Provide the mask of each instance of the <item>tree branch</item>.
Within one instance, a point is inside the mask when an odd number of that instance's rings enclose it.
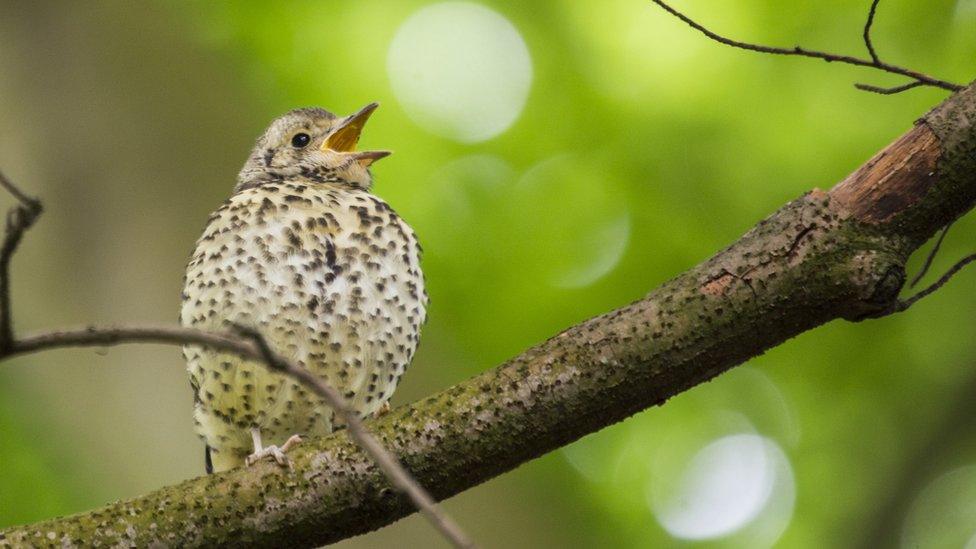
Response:
[[[972,208],[976,199],[976,87],[969,86],[923,117],[918,124],[828,192],[813,190],[775,212],[726,249],[631,304],[576,325],[499,366],[426,399],[365,422],[373,434],[435,498],[443,499],[497,476],[525,462],[676,395],[800,333],[834,319],[862,320],[891,310],[904,283],[907,257],[940,229]],[[391,489],[392,485],[366,452],[339,433],[309,441],[294,452],[295,471],[286,472],[267,466],[202,477],[94,511],[11,529],[0,535],[0,542],[43,544],[123,544],[175,546],[279,545],[318,546],[376,529],[413,511],[411,500]],[[24,339],[24,351],[53,345],[49,336]]]
[[[655,4],[712,40],[731,47],[774,55],[796,56],[820,59],[827,62],[834,62],[857,66],[873,68],[893,74],[909,77],[916,82],[892,88],[883,88],[862,84],[854,84],[859,89],[884,94],[894,94],[921,85],[933,86],[950,91],[960,91],[963,86],[929,76],[913,70],[881,61],[875,51],[870,39],[870,31],[879,0],[873,0],[869,12],[869,16],[864,31],[864,40],[872,59],[865,59],[852,56],[834,54],[805,48],[798,46],[791,48],[774,47],[734,40],[720,35],[710,30],[673,8],[662,0],[650,0]]]

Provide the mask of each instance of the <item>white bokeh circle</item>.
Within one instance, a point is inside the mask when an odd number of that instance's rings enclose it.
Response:
[[[658,490],[649,491],[649,502],[659,523],[672,537],[689,540],[704,540],[725,537],[750,525],[775,501],[782,518],[762,537],[775,540],[788,523],[791,515],[795,489],[792,469],[788,459],[776,443],[769,439],[755,434],[745,433],[726,436],[711,442],[695,454],[677,480],[673,490],[664,493]]]
[[[387,68],[394,94],[411,119],[429,131],[461,142],[472,143],[487,140],[507,130],[519,116],[526,102],[532,79],[532,65],[527,46],[516,28],[503,16],[484,6],[466,2],[444,2],[427,6],[414,13],[399,27],[389,48]]]

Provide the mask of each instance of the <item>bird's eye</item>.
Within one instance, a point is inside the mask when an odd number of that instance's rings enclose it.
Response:
[[[292,138],[291,143],[293,147],[298,148],[303,148],[309,144],[311,140],[309,134],[302,132],[295,134]]]

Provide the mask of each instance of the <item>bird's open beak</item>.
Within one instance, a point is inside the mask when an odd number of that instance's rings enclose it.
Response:
[[[323,150],[330,149],[337,152],[350,153],[364,166],[368,166],[377,160],[390,155],[391,151],[367,151],[355,152],[356,146],[366,122],[380,104],[374,102],[364,107],[354,114],[343,119],[321,145]]]

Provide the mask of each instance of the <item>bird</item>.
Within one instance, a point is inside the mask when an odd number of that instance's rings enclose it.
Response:
[[[210,215],[185,271],[180,318],[182,326],[209,331],[252,330],[260,334],[272,349],[337,390],[360,418],[382,414],[417,349],[421,327],[426,321],[428,297],[420,264],[422,250],[414,231],[386,202],[372,193],[372,164],[392,153],[387,150],[356,151],[361,132],[379,103],[371,103],[350,116],[337,116],[319,107],[295,109],[275,119],[259,138],[237,177],[231,196]],[[300,383],[257,362],[192,344],[182,348],[194,395],[193,425],[205,444],[206,472],[219,472],[269,459],[291,468],[287,452],[306,436],[321,436],[343,427],[331,408]]]

